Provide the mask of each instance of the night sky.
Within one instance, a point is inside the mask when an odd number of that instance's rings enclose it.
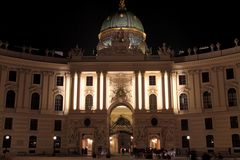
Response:
[[[118,9],[119,0],[92,0],[82,1],[73,2],[69,1],[52,3],[40,3],[33,1],[31,3],[22,1],[18,4],[9,2],[1,3],[0,16],[1,16],[0,27],[0,40],[7,41],[12,45],[20,46],[22,45],[31,46],[37,48],[45,48],[61,50],[67,50],[73,47],[77,44],[81,47],[87,50],[91,50],[95,48],[98,41],[98,35],[103,21],[109,15]],[[240,16],[238,6],[232,2],[228,4],[222,4],[219,2],[212,3],[201,1],[195,1],[191,3],[186,3],[170,1],[148,0],[149,1],[131,0],[126,0],[126,5],[127,9],[135,14],[142,21],[147,37],[147,42],[148,46],[153,48],[153,50],[165,42],[176,50],[185,49],[196,46],[200,47],[209,45],[213,43],[221,42],[223,48],[234,46],[233,40],[240,37],[240,23],[239,25]]]

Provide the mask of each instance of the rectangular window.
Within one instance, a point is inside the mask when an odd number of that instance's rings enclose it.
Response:
[[[36,119],[31,119],[30,122],[30,130],[37,130],[38,128],[38,120]]]
[[[40,84],[41,80],[41,75],[39,74],[33,74],[33,84]]]
[[[17,74],[17,72],[15,71],[9,71],[9,81],[16,82]]]
[[[57,86],[63,86],[64,82],[64,77],[62,76],[57,76],[56,82]]]
[[[189,140],[188,136],[182,136],[182,148],[189,148]]]
[[[206,83],[209,82],[209,72],[202,72],[202,83]]]
[[[37,137],[35,136],[30,136],[29,139],[29,148],[36,148],[37,144]]]
[[[186,119],[182,119],[181,122],[181,130],[188,130],[188,120]]]
[[[208,148],[213,148],[214,146],[214,139],[213,135],[207,135],[206,138],[206,144]]]
[[[6,119],[5,117],[4,129],[10,129],[11,131],[12,128],[13,118],[11,118],[7,117]]]
[[[212,118],[205,118],[205,129],[213,129]]]
[[[149,85],[156,85],[156,76],[149,76]]]
[[[54,129],[54,131],[61,131],[62,125],[62,121],[60,120],[55,120]]]
[[[238,128],[238,117],[237,116],[233,116],[231,117],[230,118],[230,122],[231,128]]]
[[[179,85],[186,85],[186,76],[184,75],[179,75]]]
[[[87,76],[86,79],[86,86],[93,86],[93,77],[91,76]]]
[[[226,78],[227,80],[232,79],[234,79],[234,72],[233,68],[230,68],[226,69]]]

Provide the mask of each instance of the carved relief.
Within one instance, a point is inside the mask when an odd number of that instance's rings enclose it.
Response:
[[[126,101],[130,103],[131,103],[132,95],[132,88],[131,90],[132,82],[132,76],[123,74],[118,74],[115,76],[110,77],[110,81],[111,95],[110,94],[111,99],[110,103],[113,103],[117,101],[122,102],[122,101]]]

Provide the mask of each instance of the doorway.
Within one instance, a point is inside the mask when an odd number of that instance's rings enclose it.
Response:
[[[109,139],[110,147],[110,152],[113,154],[129,154],[132,150],[132,142],[133,138],[132,134],[133,132],[132,123],[132,112],[128,107],[121,105],[122,106],[118,106],[113,109],[110,115],[110,135]]]

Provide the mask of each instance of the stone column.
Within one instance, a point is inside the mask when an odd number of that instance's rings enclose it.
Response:
[[[99,71],[97,73],[97,110],[100,110],[100,75],[101,75]],[[101,94],[102,94],[102,93],[101,92]]]
[[[24,99],[24,104],[23,108],[26,109],[30,109],[30,98],[31,100],[30,89],[29,91],[31,83],[31,79],[32,75],[31,70],[26,70],[25,77],[25,87],[24,92],[25,90]]]
[[[238,63],[236,69],[236,73],[238,74],[234,75],[236,78],[237,83],[240,84],[240,63]],[[239,93],[237,95],[240,95],[240,89],[237,90],[239,91],[235,91]],[[238,100],[238,106],[239,104],[239,98],[237,98]],[[240,96],[238,96],[238,97],[239,97]]]
[[[163,103],[162,108],[164,110],[166,110],[165,99],[165,86],[164,75],[165,71],[163,69],[161,72],[162,86],[162,105]]]
[[[138,73],[140,72],[136,71],[134,72],[135,76],[135,109],[138,110],[139,110],[139,102],[138,104],[139,97],[138,96],[139,94],[138,91],[139,93],[138,88],[138,82],[139,84],[138,79]]]
[[[70,84],[70,88],[71,88],[69,101],[70,103],[68,104],[70,104],[69,108],[70,107],[69,111],[71,112],[75,109],[73,108],[74,102],[74,72],[71,72],[71,76],[70,79],[71,83]]]
[[[171,76],[170,72],[171,73],[170,71],[167,71],[168,77],[168,93],[169,99],[168,97],[169,106],[169,110],[172,110],[172,95],[171,97],[172,89]]]
[[[219,98],[220,102],[220,107],[226,107],[227,105],[226,98],[225,94],[226,96],[225,86],[224,81],[225,83],[224,67],[220,66],[221,67],[217,67],[217,77],[218,81],[217,79],[218,85]]]
[[[187,82],[190,89],[188,101],[189,101],[189,110],[192,110],[190,109],[195,108],[196,104],[195,98],[200,99],[202,98],[200,97],[198,97],[201,96],[201,95],[198,96],[198,94],[196,98],[195,94],[195,90],[194,79],[194,72],[193,70],[189,70],[188,73],[188,80]]]
[[[172,72],[171,77],[171,90],[172,90],[171,94],[172,100],[171,98],[172,104],[171,102],[172,106],[172,110],[178,111],[177,110],[177,99],[178,101],[177,92],[177,73],[176,72]]]
[[[200,85],[200,75],[199,77],[200,72],[199,70],[195,70],[194,73],[194,81],[195,95],[195,104],[194,109],[197,110],[201,110],[202,106],[201,108],[201,100],[200,96],[201,98]],[[189,102],[189,97],[188,100]]]
[[[78,72],[78,82],[77,95],[77,110],[81,110],[81,97],[80,94],[81,96],[80,92],[82,92],[81,87],[81,82],[82,84],[81,79],[81,72]]]
[[[54,111],[55,109],[54,103],[55,99],[53,91],[55,83],[55,81],[54,72],[48,72],[48,90],[47,103],[46,110],[50,110]]]
[[[106,95],[107,97],[106,92],[106,79],[107,73],[105,70],[103,73],[103,110],[106,110]]]
[[[4,95],[5,93],[5,85],[7,78],[7,67],[2,65],[0,67],[1,74],[0,75],[1,79],[0,77],[0,91],[1,89],[0,96],[0,111],[1,111],[5,108],[5,104],[6,100]]]
[[[68,113],[70,109],[70,104],[71,90],[71,83],[70,85],[71,80],[71,76],[70,72],[66,72],[65,75],[64,79],[65,93],[65,103],[64,112]]]
[[[49,78],[49,73],[47,72],[43,72],[43,76],[42,89],[42,104],[41,111],[46,111],[48,109],[48,105],[47,100],[48,102],[48,97],[51,96],[49,92],[49,80],[48,76]]]
[[[215,108],[215,106],[218,107],[220,106],[219,90],[218,80],[217,76],[218,78],[217,67],[213,67],[211,70],[212,72],[210,74],[211,78],[210,81],[211,79],[211,84],[213,84],[213,93],[211,93],[211,98],[213,103],[211,104],[213,104],[213,108]]]
[[[25,89],[25,79],[26,69],[21,68],[20,70],[19,68],[19,78],[18,85],[19,85],[18,89],[18,93],[17,96],[18,94],[17,103],[17,110],[22,109],[24,104],[23,105],[24,99],[23,101],[25,93],[24,91]]]
[[[158,105],[157,110],[159,110],[163,109],[163,101],[162,97],[163,93],[162,86],[162,74],[160,70],[159,72],[159,78],[157,78],[158,93],[157,102],[157,104],[158,102],[157,107]]]
[[[146,110],[145,105],[145,71],[141,71],[142,85],[142,110]]]

